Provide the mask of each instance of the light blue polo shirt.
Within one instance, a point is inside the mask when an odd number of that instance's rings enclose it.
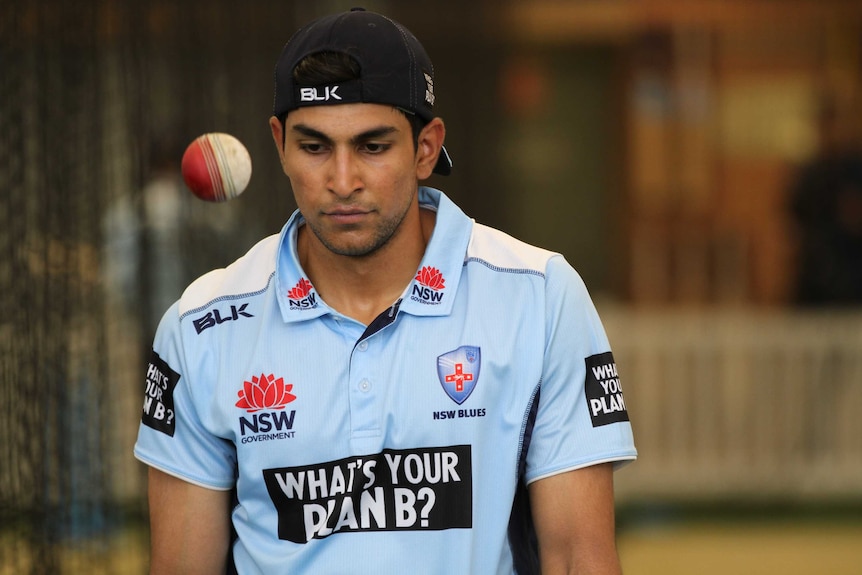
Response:
[[[420,204],[438,212],[434,232],[416,275],[397,302],[367,327],[329,308],[306,277],[296,254],[296,231],[304,222],[296,212],[279,235],[264,239],[233,264],[199,278],[166,313],[158,330],[147,374],[143,414],[135,454],[142,462],[192,483],[216,490],[236,490],[234,561],[238,573],[504,574],[530,572],[529,511],[522,498],[526,483],[600,462],[624,462],[637,457],[622,390],[606,335],[582,280],[562,256],[528,245],[494,229],[473,222],[439,190],[420,188]]]

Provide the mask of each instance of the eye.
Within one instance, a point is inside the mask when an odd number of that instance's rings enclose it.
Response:
[[[379,154],[385,152],[392,146],[387,143],[373,142],[367,142],[361,145],[361,149],[365,152],[369,154]]]
[[[319,142],[300,142],[298,145],[299,149],[310,154],[319,154],[325,152],[327,149],[325,145]]]

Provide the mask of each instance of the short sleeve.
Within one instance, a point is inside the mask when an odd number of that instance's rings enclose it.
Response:
[[[203,487],[220,490],[232,489],[235,480],[236,458],[235,448],[231,442],[212,433],[208,421],[199,414],[208,412],[206,402],[213,400],[214,394],[207,384],[205,375],[196,379],[192,370],[194,363],[189,362],[184,348],[177,304],[173,305],[163,317],[160,323],[146,370],[141,421],[134,453],[139,460],[166,473]]]
[[[605,331],[584,283],[575,270],[559,255],[549,260],[546,270],[545,316],[546,320],[544,362],[535,421],[530,433],[526,474],[527,482],[570,470],[604,462],[615,462],[618,466],[637,457],[621,382]]]

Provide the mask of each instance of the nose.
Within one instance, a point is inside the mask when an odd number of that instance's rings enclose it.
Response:
[[[338,147],[334,150],[330,163],[330,175],[328,185],[330,191],[337,195],[344,197],[348,197],[362,188],[359,166],[357,160],[351,150]]]

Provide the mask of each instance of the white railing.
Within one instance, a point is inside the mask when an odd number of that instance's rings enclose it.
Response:
[[[683,311],[622,309],[612,306],[599,306],[616,358],[639,453],[639,460],[615,474],[619,501],[668,499],[685,500],[722,497],[831,499],[862,496],[862,311],[813,313],[749,309]]]

